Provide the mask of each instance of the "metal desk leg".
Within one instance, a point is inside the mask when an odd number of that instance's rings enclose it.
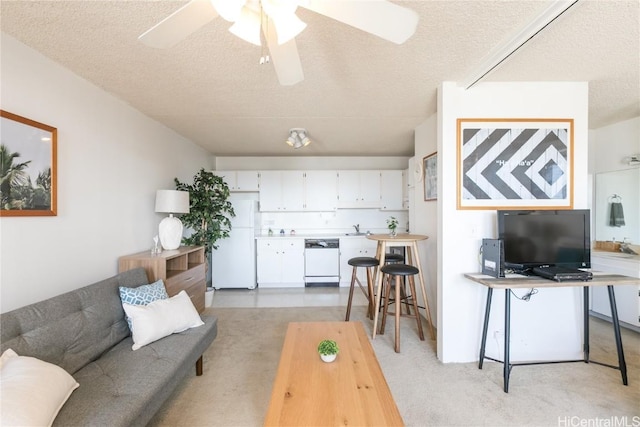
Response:
[[[589,352],[590,350],[589,345],[590,341],[589,332],[589,287],[585,286],[583,288],[583,317],[584,321],[583,328],[583,356],[585,363],[589,363]]]
[[[510,367],[511,369],[510,362],[509,352],[510,348],[510,293],[511,293],[510,289],[505,289],[505,319],[504,342],[504,363],[503,369],[504,385],[504,392],[508,394],[509,383]]]
[[[612,284],[607,286],[609,297],[610,305],[615,337],[618,357],[619,368],[621,372],[623,384],[628,386],[627,372],[622,343],[620,331],[620,328],[615,297],[614,290]]]
[[[485,355],[486,342],[488,326],[490,314],[490,310],[492,298],[492,294],[493,288],[488,287],[487,297],[483,327],[482,337],[479,358],[479,366],[478,364],[479,369],[482,369]]]

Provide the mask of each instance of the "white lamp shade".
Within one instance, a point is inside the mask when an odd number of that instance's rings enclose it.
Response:
[[[160,213],[189,213],[189,191],[167,190],[157,190],[156,197],[155,212]]]

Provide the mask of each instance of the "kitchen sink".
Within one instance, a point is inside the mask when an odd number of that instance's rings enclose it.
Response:
[[[345,236],[362,236],[366,235],[366,233],[360,232],[354,232],[352,233],[345,233]]]

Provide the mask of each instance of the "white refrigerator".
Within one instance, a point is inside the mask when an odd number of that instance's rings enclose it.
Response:
[[[256,251],[255,238],[260,226],[257,200],[236,198],[232,195],[231,200],[236,216],[231,219],[230,237],[216,241],[218,248],[212,252],[212,284],[215,289],[228,288],[237,288],[254,289],[256,285]]]

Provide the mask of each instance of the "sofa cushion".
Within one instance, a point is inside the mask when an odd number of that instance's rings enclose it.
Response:
[[[159,278],[159,280],[151,284],[139,286],[135,288],[123,287],[119,287],[119,292],[120,298],[123,304],[136,305],[140,305],[145,306],[157,300],[169,298],[163,280]],[[126,319],[130,330],[133,331],[130,317],[126,314]]]
[[[184,331],[188,329],[204,325],[198,313],[186,292],[183,290],[176,295],[168,299],[161,299],[144,306],[140,305],[132,305],[123,303],[124,310],[131,321],[132,328],[133,350],[137,350],[150,343],[171,334]]]
[[[0,411],[0,426],[50,426],[61,408],[71,394],[79,385],[71,375],[61,368],[57,366],[32,357],[19,356],[12,349],[7,349],[0,358],[0,396],[2,397]]]
[[[72,374],[99,357],[105,352],[130,335],[118,291],[118,286],[135,287],[149,283],[144,268],[138,268],[64,294],[2,314],[0,325],[0,351],[11,348],[21,355],[34,357],[59,366]]]
[[[203,326],[176,333],[152,343],[136,351],[131,350],[133,342],[130,336],[106,353],[99,359],[74,374],[75,379],[80,383],[79,389],[73,393],[54,421],[54,426],[145,426],[185,377],[195,371],[195,363],[217,336],[217,318],[210,316],[202,316]]]

